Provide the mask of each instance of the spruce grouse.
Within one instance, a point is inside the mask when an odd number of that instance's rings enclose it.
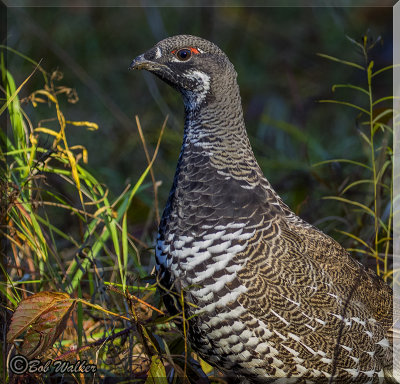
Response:
[[[189,339],[194,350],[205,360],[240,382],[268,382],[291,377],[296,382],[337,382],[377,383],[392,369],[392,346],[388,332],[392,319],[392,292],[390,287],[356,261],[334,240],[298,217],[285,205],[264,176],[254,156],[246,133],[235,69],[223,51],[209,41],[191,35],[177,35],[163,40],[131,62],[130,69],[147,69],[182,94],[185,108],[184,138],[171,191],[161,220],[156,247],[156,262],[161,282],[166,291],[183,293],[186,301],[194,304],[185,306],[186,316],[190,316]],[[179,310],[177,294],[169,293],[164,299],[170,313]]]

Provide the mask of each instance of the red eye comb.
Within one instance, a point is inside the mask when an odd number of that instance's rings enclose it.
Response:
[[[200,52],[197,48],[191,47],[186,48],[192,52],[192,54],[200,54]],[[176,49],[174,50],[172,50],[171,53],[174,54],[179,50]]]

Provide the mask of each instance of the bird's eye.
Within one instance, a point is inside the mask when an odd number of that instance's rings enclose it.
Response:
[[[178,51],[176,53],[177,58],[182,61],[186,61],[190,59],[191,55],[191,50],[184,48],[185,49],[181,49]]]

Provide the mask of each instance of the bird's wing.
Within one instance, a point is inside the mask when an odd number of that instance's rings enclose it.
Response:
[[[302,225],[295,222],[289,222],[288,227],[289,232],[294,233],[306,241],[306,256],[316,261],[318,265],[330,278],[335,289],[339,295],[350,301],[365,307],[371,317],[375,319],[379,322],[387,329],[392,323],[392,319],[393,305],[392,301],[393,293],[391,288],[371,270],[367,268],[351,257],[345,249],[333,239],[312,226],[308,225]]]
[[[249,242],[246,251],[247,261],[244,267],[238,273],[239,280],[248,290],[239,297],[240,303],[258,323],[254,329],[265,327],[268,331],[268,339],[273,341],[280,351],[282,361],[295,359],[323,371],[332,372],[332,364],[354,369],[354,373],[361,367],[368,369],[375,366],[377,357],[385,365],[390,357],[388,346],[387,331],[391,323],[392,309],[392,290],[372,272],[365,270],[363,266],[351,258],[345,250],[335,241],[312,226],[305,223],[300,225],[299,221],[286,219],[285,215],[275,215],[272,220],[269,214]]]

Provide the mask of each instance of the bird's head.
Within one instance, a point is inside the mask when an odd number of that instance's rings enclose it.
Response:
[[[211,101],[219,93],[227,92],[221,88],[221,85],[229,86],[232,81],[236,84],[236,73],[233,66],[223,51],[214,44],[204,39],[195,36],[187,35],[177,35],[163,40],[158,43],[152,48],[143,54],[135,58],[130,65],[129,69],[144,69],[153,73],[165,82],[175,88],[182,93],[186,107],[192,109],[197,108],[207,101]]]

